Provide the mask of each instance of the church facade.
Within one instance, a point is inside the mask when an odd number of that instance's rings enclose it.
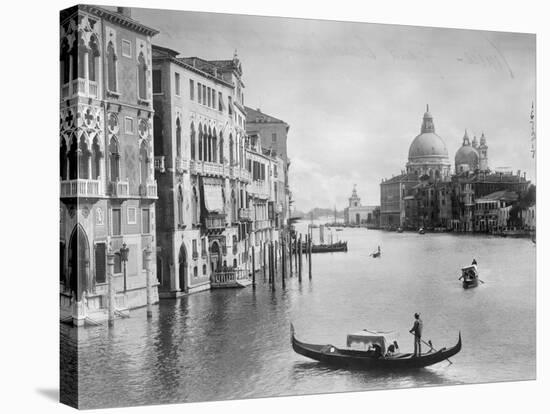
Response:
[[[351,196],[348,200],[348,206],[344,210],[344,223],[351,226],[370,225],[377,226],[377,212],[378,206],[362,206],[360,197],[358,196],[356,186],[354,186]]]

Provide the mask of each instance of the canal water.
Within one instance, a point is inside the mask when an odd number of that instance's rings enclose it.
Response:
[[[349,252],[313,255],[313,278],[309,279],[305,259],[301,284],[296,276],[288,279],[284,290],[279,279],[275,290],[271,290],[260,272],[256,288],[207,291],[178,299],[161,301],[155,308],[153,319],[147,322],[145,309],[132,310],[130,319],[117,320],[114,330],[103,326],[77,329],[63,325],[61,329],[61,363],[78,365],[81,408],[204,401],[261,397],[534,379],[536,374],[535,321],[535,246],[530,240],[468,235],[399,233],[348,227],[333,237],[348,241]],[[420,312],[424,323],[424,337],[431,340],[436,348],[455,345],[460,330],[463,341],[462,351],[452,359],[453,365],[445,362],[414,372],[373,373],[330,368],[294,353],[290,344],[290,322],[294,324],[298,338],[307,342],[344,346],[346,334],[366,328],[376,330],[396,330],[400,332],[399,342],[402,352],[413,351],[413,340],[409,333],[415,312]],[[458,280],[460,267],[468,265],[475,256],[483,283],[476,289],[464,290]],[[80,348],[77,362],[67,350],[76,343]],[[376,260],[368,255],[381,246],[382,256]]]

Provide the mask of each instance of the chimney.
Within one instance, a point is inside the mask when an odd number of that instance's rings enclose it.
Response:
[[[131,8],[127,7],[117,7],[117,12],[122,15],[126,17],[131,18]]]

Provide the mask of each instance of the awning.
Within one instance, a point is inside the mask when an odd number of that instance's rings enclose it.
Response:
[[[222,195],[222,188],[218,185],[212,185],[204,184],[204,197],[205,205],[206,209],[210,212],[216,212],[223,213],[224,209],[224,205]]]

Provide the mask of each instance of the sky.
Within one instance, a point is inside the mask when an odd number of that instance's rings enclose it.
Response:
[[[231,59],[235,49],[242,64],[246,105],[283,120],[289,124],[288,153],[291,160],[289,180],[297,210],[306,211],[314,207],[344,208],[355,184],[363,205],[380,205],[380,181],[398,174],[405,168],[410,144],[419,133],[427,103],[434,118],[436,133],[442,137],[447,147],[451,165],[466,129],[471,139],[484,133],[487,139],[489,167],[525,171],[528,179],[535,182],[535,161],[532,157],[529,118],[532,102],[536,101],[535,35],[527,34],[359,23],[134,8],[132,18],[161,31],[152,42],[179,51],[182,56],[198,56],[205,59]]]

